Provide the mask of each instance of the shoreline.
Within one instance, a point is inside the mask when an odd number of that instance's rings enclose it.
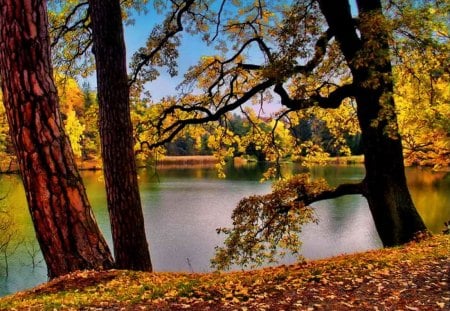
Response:
[[[163,169],[188,168],[213,167],[220,162],[214,155],[189,155],[187,156],[166,156],[156,161],[156,167]],[[352,156],[330,157],[324,161],[324,165],[364,165],[364,157],[361,155]],[[76,160],[76,164],[79,171],[95,171],[102,170],[102,165],[101,160],[96,158],[97,159],[83,160],[85,161]],[[4,161],[0,163],[0,174],[8,175],[9,174],[19,174],[19,169],[17,163],[12,160],[8,161]],[[234,165],[239,166],[258,162],[251,159],[247,159],[243,157],[235,157],[233,160]],[[146,163],[140,161],[137,165],[138,169],[151,166],[154,167],[155,161]],[[432,169],[436,172],[450,172],[450,167],[443,167],[438,169]],[[432,168],[428,166],[416,166],[420,168]],[[413,166],[405,166],[405,168],[411,167]],[[286,160],[288,163],[293,161]]]

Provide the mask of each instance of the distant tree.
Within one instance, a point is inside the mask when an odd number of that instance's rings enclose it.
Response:
[[[55,74],[55,82],[58,92],[58,96],[60,105],[60,109],[65,129],[68,136],[75,156],[80,158],[82,154],[82,140],[85,127],[83,123],[84,111],[84,99],[82,91],[75,79],[68,77],[62,77],[61,75]]]
[[[69,110],[66,117],[65,124],[65,129],[69,138],[72,149],[75,156],[81,158],[82,154],[82,147],[81,143],[83,139],[85,127],[80,121],[76,114],[75,110]]]
[[[167,150],[167,155],[172,156],[194,155],[196,154],[195,147],[194,149],[195,140],[187,135],[183,137],[179,137],[172,142],[166,143],[165,147]]]
[[[84,109],[88,109],[94,104],[95,104],[96,99],[95,98],[96,96],[91,87],[89,82],[85,82],[82,84],[82,88],[84,103]]]
[[[48,274],[50,278],[81,269],[104,269],[113,267],[113,261],[107,245],[97,226],[80,177],[75,165],[69,140],[63,128],[59,110],[58,99],[52,73],[47,25],[46,2],[40,0],[22,1],[0,0],[0,74],[4,105],[8,119],[10,131],[18,160],[29,208],[40,246],[48,268]]]
[[[6,161],[8,161],[7,157],[8,151],[8,145],[10,144],[9,129],[5,110],[2,99],[2,95],[0,91],[0,154],[2,155],[2,159],[6,159]],[[3,164],[2,162],[1,168],[3,168]]]
[[[241,136],[245,136],[250,130],[251,127],[249,123],[248,125],[247,119],[237,114],[233,114],[231,118],[229,118],[229,126],[231,131],[237,135]]]
[[[99,133],[98,122],[98,111],[99,111],[97,102],[96,101],[86,109],[84,115],[84,120],[83,124],[85,128],[82,140],[82,145],[83,159],[87,159],[100,158],[101,152]]]
[[[71,77],[63,76],[60,74],[55,74],[55,83],[57,87],[59,100],[60,104],[60,109],[63,116],[65,118],[67,113],[72,110],[76,112],[77,117],[82,117],[84,110],[84,95],[78,83],[75,79]]]

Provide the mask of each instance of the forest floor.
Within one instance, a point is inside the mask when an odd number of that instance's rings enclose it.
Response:
[[[0,299],[0,310],[217,310],[432,310],[450,310],[450,235],[436,235],[421,241],[413,242],[401,247],[390,248],[349,255],[343,255],[323,260],[307,261],[292,265],[249,271],[222,273],[217,272],[200,274],[190,273],[151,273],[114,270],[101,272],[85,271],[74,273],[51,281],[33,289]]]

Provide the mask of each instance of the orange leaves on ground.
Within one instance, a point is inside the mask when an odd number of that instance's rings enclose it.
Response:
[[[450,306],[450,289],[449,285],[450,265],[449,256],[450,236],[439,235],[420,242],[414,242],[404,247],[386,249],[285,266],[243,272],[194,274],[184,273],[153,273],[122,271],[115,270],[100,272],[87,271],[75,273],[52,281],[33,290],[0,299],[0,309],[69,309],[73,308],[112,309],[138,309],[179,310],[183,309],[200,310],[344,310],[352,309],[363,310],[447,310]]]

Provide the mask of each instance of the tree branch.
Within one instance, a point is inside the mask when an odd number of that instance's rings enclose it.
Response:
[[[312,107],[317,105],[322,108],[338,108],[344,99],[353,96],[356,88],[353,84],[349,84],[338,87],[337,89],[333,91],[326,97],[320,95],[319,92],[320,88],[316,90],[316,94],[307,98],[296,99],[292,99],[284,88],[281,82],[275,85],[274,91],[279,95],[281,100],[281,104],[289,108],[294,111],[305,109]]]
[[[274,84],[274,80],[270,79],[255,86],[244,94],[244,95],[231,103],[223,106],[214,112],[203,107],[200,107],[201,103],[198,103],[190,107],[178,106],[169,107],[161,114],[163,119],[165,116],[178,110],[194,112],[202,112],[204,116],[203,117],[178,120],[162,131],[162,134],[168,134],[167,137],[153,144],[145,144],[151,149],[161,146],[170,141],[182,130],[188,125],[201,124],[212,121],[216,121],[220,119],[220,117],[244,104],[252,97],[258,93],[265,90]],[[229,96],[227,93],[222,99]]]
[[[324,98],[318,95],[305,99],[299,100],[291,99],[289,95],[283,87],[282,83],[275,83],[290,77],[295,74],[310,74],[320,63],[324,57],[328,43],[334,35],[329,28],[316,40],[314,56],[304,65],[292,67],[285,72],[287,76],[279,77],[268,77],[267,80],[255,86],[235,100],[238,94],[234,94],[234,83],[237,79],[236,75],[232,76],[234,70],[225,70],[225,66],[234,62],[251,43],[257,43],[260,49],[268,59],[270,65],[277,66],[270,49],[262,39],[256,36],[245,41],[237,51],[227,59],[223,61],[216,59],[208,65],[208,69],[211,66],[219,65],[217,78],[211,82],[206,92],[210,100],[214,97],[216,93],[214,89],[223,86],[226,77],[231,75],[231,79],[227,82],[229,89],[226,94],[221,96],[220,100],[215,105],[217,110],[215,111],[205,108],[205,102],[196,103],[189,107],[182,105],[175,105],[166,109],[161,113],[156,126],[161,136],[168,135],[158,142],[151,144],[145,143],[146,146],[153,148],[161,146],[168,142],[172,139],[188,125],[195,124],[199,124],[217,120],[226,113],[235,109],[243,104],[256,94],[274,85],[275,87],[274,91],[279,94],[283,105],[287,107],[292,111],[308,108],[318,104],[325,107],[338,107],[341,102],[337,103],[341,96],[347,95],[349,87],[345,86],[331,93],[328,98]],[[191,118],[176,121],[166,128],[161,130],[164,119],[170,114],[174,113],[178,111],[198,113],[202,116],[200,117],[195,116]],[[248,70],[260,70],[265,69],[265,65],[259,65],[239,63],[236,68]],[[197,76],[205,72],[203,69]],[[316,91],[319,94],[320,89]]]
[[[52,32],[56,32],[56,33],[51,44],[51,48],[57,45],[60,39],[69,32],[73,31],[78,28],[83,28],[88,29],[87,23],[90,17],[89,10],[90,9],[86,9],[86,15],[81,19],[75,22],[73,25],[69,26],[70,20],[71,22],[72,17],[76,15],[78,10],[84,7],[89,5],[87,1],[86,2],[82,2],[73,7],[73,8],[70,12],[66,17],[63,24],[59,26],[54,28]]]
[[[135,83],[139,74],[144,66],[148,65],[150,61],[154,58],[156,54],[160,52],[169,41],[173,37],[180,32],[184,30],[183,26],[182,21],[183,14],[187,12],[194,2],[196,0],[188,0],[184,2],[184,6],[180,8],[173,12],[172,16],[168,19],[167,25],[170,25],[174,20],[176,23],[176,27],[172,30],[168,27],[165,28],[168,29],[157,45],[149,52],[145,54],[141,52],[139,55],[141,59],[134,69],[129,82],[130,87],[134,83]]]
[[[302,203],[302,206],[308,206],[313,203],[321,201],[326,200],[332,199],[347,195],[354,195],[358,194],[365,195],[364,181],[359,183],[342,184],[332,189],[327,189],[320,192],[316,194],[308,194],[307,192],[303,193],[298,193],[298,197],[293,201],[298,203]],[[293,205],[288,204],[278,206],[278,213],[285,214],[292,209]]]
[[[308,74],[312,72],[320,63],[325,55],[327,46],[329,41],[333,38],[333,34],[331,30],[332,29],[328,29],[320,36],[315,45],[315,52],[313,58],[304,65],[293,66],[292,70],[288,71],[290,75],[299,74]],[[241,68],[248,70],[261,70],[265,68],[265,66],[252,64],[245,64],[241,63],[237,65]],[[263,40],[259,39],[258,42],[260,45],[261,49],[268,57],[271,63],[273,60],[273,58],[269,48],[264,42]]]
[[[308,61],[306,65],[300,66],[294,66],[293,73],[307,74],[312,72],[320,63],[323,59],[325,55],[327,46],[329,41],[333,38],[333,34],[330,28],[329,28],[320,36],[315,45],[315,53],[312,59]]]
[[[312,96],[312,99],[316,101],[320,107],[325,108],[338,108],[343,100],[350,97],[354,96],[356,89],[355,85],[351,84],[346,84],[339,87],[333,91],[326,97],[321,96],[319,94]]]
[[[362,183],[356,183],[342,184],[333,189],[324,191],[316,195],[308,197],[303,197],[300,194],[296,201],[302,201],[305,205],[309,205],[315,202],[325,200],[332,199],[346,195],[354,195],[359,194],[363,195],[365,194],[363,181]]]

